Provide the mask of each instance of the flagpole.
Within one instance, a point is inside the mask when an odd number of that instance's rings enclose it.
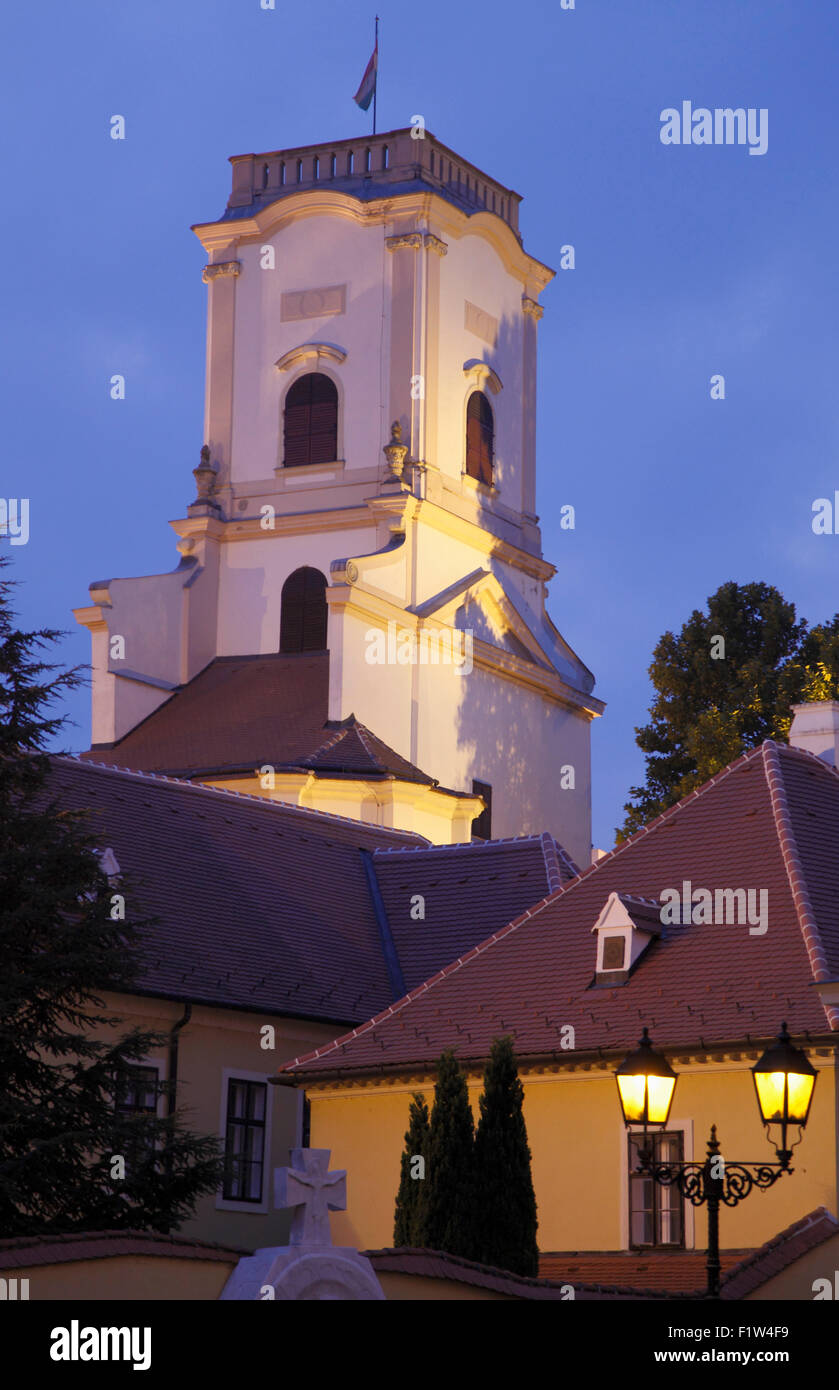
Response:
[[[374,51],[376,55],[376,68],[373,95],[373,135],[376,134],[377,89],[378,69],[378,33],[379,17],[375,16],[375,36]]]

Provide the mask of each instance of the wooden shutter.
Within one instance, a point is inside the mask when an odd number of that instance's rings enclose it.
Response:
[[[492,485],[494,426],[492,410],[488,400],[482,392],[473,392],[469,399],[467,407],[466,470],[468,475],[489,486]]]
[[[298,379],[291,387],[286,397],[284,417],[284,466],[289,467],[336,461],[337,454],[338,394],[334,383],[322,373],[309,373]]]
[[[293,572],[285,582],[282,593],[280,651],[285,653],[326,650],[328,611],[325,596],[326,580],[323,574],[310,567],[303,567]]]

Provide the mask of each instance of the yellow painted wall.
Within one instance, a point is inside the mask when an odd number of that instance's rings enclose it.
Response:
[[[541,1250],[617,1250],[627,1248],[628,1199],[625,1152],[627,1144],[612,1071],[525,1076],[525,1110],[539,1218],[538,1240]],[[391,1245],[393,1234],[393,1212],[411,1093],[420,1088],[431,1104],[434,1083],[430,1078],[423,1085],[385,1084],[363,1088],[310,1090],[313,1146],[332,1149],[332,1166],[348,1169],[348,1210],[332,1217],[334,1241],[364,1249]],[[721,1212],[721,1244],[728,1249],[756,1247],[819,1205],[837,1212],[837,1107],[834,1070],[829,1058],[812,1057],[820,1072],[807,1129],[793,1160],[794,1174],[781,1177],[770,1191],[753,1193],[743,1204]],[[723,1155],[732,1162],[775,1159],[759,1119],[749,1061],[680,1068],[671,1124],[692,1123],[685,1140],[685,1158],[701,1161],[712,1122],[717,1124]],[[707,1235],[703,1208],[695,1212],[694,1247],[704,1249]],[[470,1080],[470,1100],[475,1116],[482,1083]]]
[[[172,1258],[161,1256],[128,1255],[18,1268],[0,1273],[9,1279],[23,1279],[29,1279],[29,1301],[60,1300],[80,1301],[91,1300],[216,1300],[237,1263],[235,1256],[229,1261]]]

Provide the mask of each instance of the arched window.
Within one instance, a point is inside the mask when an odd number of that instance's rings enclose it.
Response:
[[[331,462],[337,460],[338,395],[336,385],[323,373],[308,373],[295,381],[286,394],[284,416],[284,466],[288,467]]]
[[[493,450],[494,428],[492,409],[486,396],[480,391],[475,391],[470,395],[467,408],[466,453],[466,471],[468,475],[485,484],[492,485],[493,479]]]
[[[288,653],[325,650],[327,637],[327,605],[325,596],[326,579],[322,573],[312,567],[302,567],[293,572],[284,583],[282,591],[281,610],[280,653]]]

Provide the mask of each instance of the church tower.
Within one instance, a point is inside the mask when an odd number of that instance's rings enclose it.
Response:
[[[93,636],[93,757],[416,830],[439,843],[550,831],[582,867],[590,855],[590,722],[604,707],[592,694],[594,679],[554,626],[545,609],[546,585],[556,571],[542,556],[535,502],[535,392],[539,296],[554,273],[524,250],[518,229],[519,196],[455,154],[425,130],[405,129],[361,139],[232,157],[232,193],[222,217],[194,228],[207,254],[208,309],[205,425],[195,500],[174,526],[182,562],[167,575],[92,584],[90,606],[75,613]]]

